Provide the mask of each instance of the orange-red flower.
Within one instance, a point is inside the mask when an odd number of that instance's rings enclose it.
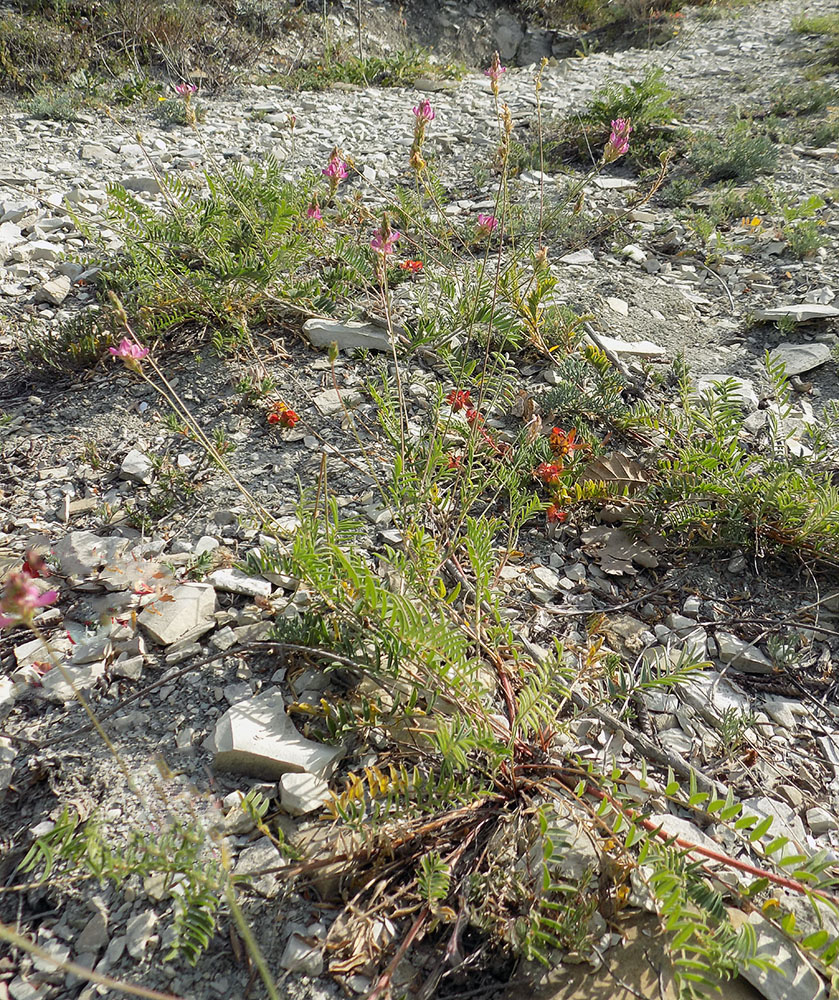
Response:
[[[562,464],[542,462],[533,472],[533,477],[542,482],[549,487],[553,487],[559,483],[563,469]]]
[[[471,412],[472,404],[471,396],[469,390],[453,390],[447,395],[446,400],[449,404],[454,412],[458,412],[462,409],[466,408],[468,412]]]
[[[560,509],[557,504],[553,504],[546,510],[546,517],[549,524],[564,523],[567,519],[567,513]]]
[[[574,428],[567,432],[558,427],[554,427],[549,437],[549,442],[551,449],[556,456],[561,458],[572,454],[574,450],[584,448],[585,444],[575,442],[576,433],[576,429]]]
[[[299,415],[293,410],[289,408],[282,402],[275,402],[272,407],[266,418],[268,423],[274,425],[278,424],[287,428],[293,428],[300,419]]]
[[[421,260],[407,260],[399,263],[398,267],[403,270],[413,273],[417,273],[423,269],[424,265]]]

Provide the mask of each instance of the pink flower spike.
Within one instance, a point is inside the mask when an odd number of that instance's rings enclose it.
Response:
[[[315,221],[322,221],[322,213],[316,201],[314,201],[307,207],[307,216]]]
[[[484,75],[490,79],[492,92],[497,96],[498,90],[498,85],[501,75],[506,72],[506,68],[500,64],[500,60],[499,53],[496,51],[493,56],[492,62],[489,68],[484,71]]]
[[[629,137],[632,131],[631,120],[620,118],[611,122],[611,132],[604,153],[605,162],[609,163],[626,154],[629,149]]]
[[[117,348],[109,348],[109,352],[116,357],[118,357],[127,363],[134,362],[138,362],[148,355],[149,349],[142,346],[126,337],[122,340]]]
[[[413,107],[413,114],[424,124],[436,119],[436,113],[431,106],[430,102],[427,98],[422,100],[418,106]]]
[[[58,591],[52,590],[42,594],[32,578],[26,572],[13,572],[8,576],[3,594],[0,600],[0,629],[19,623],[30,623],[36,610],[47,605],[54,603],[58,596]]]
[[[346,179],[348,175],[348,166],[346,162],[337,158],[333,158],[329,162],[326,168],[322,169],[322,174],[328,177],[330,180],[335,182]]]
[[[386,256],[394,252],[394,245],[400,238],[400,233],[395,231],[384,233],[378,230],[371,240],[371,246],[376,252]]]
[[[493,214],[478,214],[477,221],[477,237],[485,237],[491,235],[498,225],[498,220]]]
[[[174,86],[175,91],[179,96],[184,97],[191,96],[196,93],[198,88],[195,84],[187,83],[181,83]]]

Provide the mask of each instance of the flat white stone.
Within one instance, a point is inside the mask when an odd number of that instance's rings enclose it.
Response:
[[[718,631],[716,635],[720,660],[733,668],[746,673],[771,673],[774,669],[771,661],[757,648],[729,633],[724,631]]]
[[[117,559],[132,543],[127,539],[116,537],[101,537],[90,531],[74,531],[58,541],[53,548],[53,553],[59,561],[63,573],[75,576],[87,576],[98,570],[107,563]]]
[[[769,357],[770,361],[775,364],[783,361],[786,375],[790,376],[805,373],[823,364],[829,360],[831,355],[831,348],[826,344],[815,342],[814,343],[800,344],[783,343],[771,351]],[[839,310],[835,311],[839,316]]]
[[[627,301],[614,297],[607,297],[606,300],[607,305],[615,312],[622,316],[628,316],[629,307]]]
[[[756,910],[747,917],[757,933],[757,951],[770,957],[775,969],[764,969],[746,963],[739,968],[739,974],[756,988],[766,1000],[824,1000],[826,993],[825,986],[817,972],[785,934],[771,924]]]
[[[769,321],[785,318],[789,318],[798,323],[819,319],[825,319],[839,316],[839,308],[827,304],[811,303],[802,303],[797,305],[778,306],[759,311],[755,315],[758,320]]]
[[[105,661],[75,665],[62,664],[63,670],[58,666],[54,666],[41,678],[41,687],[35,689],[38,695],[49,700],[61,703],[67,703],[73,701],[76,696],[75,691],[82,691],[92,686],[105,673]]]
[[[732,382],[736,385],[731,394],[732,398],[736,400],[749,411],[756,409],[759,403],[759,399],[753,384],[750,380],[723,374],[711,374],[700,376],[695,383],[698,393],[703,394],[726,382]]]
[[[214,587],[201,583],[190,583],[179,586],[169,595],[164,595],[148,605],[138,617],[138,622],[157,644],[167,646],[181,640],[196,638],[215,627],[216,623],[212,616],[217,604]]]
[[[329,797],[329,790],[327,782],[309,773],[285,774],[280,780],[281,796],[281,807],[292,816],[302,816],[323,808],[324,803]]]
[[[285,712],[285,703],[279,690],[270,690],[252,698],[236,703],[217,722],[210,747],[215,755],[214,763],[217,769],[273,780],[290,772],[306,772],[323,777],[343,754],[343,748],[322,745],[301,736]]]
[[[620,339],[599,334],[598,338],[604,347],[619,355],[650,357],[663,357],[666,353],[665,348],[652,342],[644,340],[629,342]]]
[[[585,265],[594,263],[596,258],[591,250],[587,249],[576,251],[568,253],[559,258],[559,262],[566,264],[577,265]]]
[[[149,484],[153,480],[154,466],[148,456],[136,449],[132,449],[124,458],[120,470],[121,478],[137,482],[141,484]]]
[[[35,293],[34,300],[37,303],[45,303],[58,306],[62,304],[69,293],[71,286],[71,281],[69,277],[60,273],[58,276],[44,283]]]
[[[349,409],[361,401],[361,394],[353,390],[346,390],[342,391],[332,388],[321,392],[313,397],[313,403],[323,415],[331,415],[342,412],[345,407]]]
[[[272,591],[272,584],[262,576],[252,576],[234,567],[217,570],[210,574],[208,579],[216,589],[220,591],[254,597],[269,597]]]
[[[392,347],[386,330],[373,324],[352,321],[344,323],[334,320],[315,318],[307,321],[303,326],[303,333],[315,347],[328,347],[333,342],[337,343],[339,350],[359,348],[390,352]]]

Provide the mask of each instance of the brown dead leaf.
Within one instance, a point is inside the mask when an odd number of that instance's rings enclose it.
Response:
[[[534,398],[528,393],[526,389],[520,389],[513,403],[511,410],[512,415],[528,423],[534,416],[540,412],[540,409]]]
[[[659,565],[653,550],[658,546],[659,539],[653,535],[647,538],[634,538],[622,529],[610,525],[590,526],[582,532],[582,539],[584,551],[595,558],[606,573],[616,575],[634,575],[638,573],[635,563],[645,568],[653,568]]]
[[[594,482],[602,482],[615,484],[623,488],[629,493],[635,492],[650,481],[650,475],[639,463],[630,457],[618,452],[614,452],[608,455],[599,456],[590,462],[579,479],[579,483]]]

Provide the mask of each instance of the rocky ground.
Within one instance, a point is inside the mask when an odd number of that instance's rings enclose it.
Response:
[[[443,179],[463,192],[445,211],[463,219],[493,206],[494,181],[478,168],[496,148],[494,109],[486,77],[475,71],[458,84],[421,83],[416,90],[339,89],[320,94],[290,94],[275,86],[245,86],[197,99],[205,115],[198,135],[151,112],[83,113],[77,122],[35,121],[4,99],[0,169],[0,548],[7,569],[33,544],[53,553],[61,599],[38,620],[90,698],[141,796],[142,805],[56,671],[43,671],[43,646],[16,630],[0,636],[0,884],[15,886],[15,868],[34,839],[58,819],[57,803],[71,800],[82,815],[98,810],[118,838],[140,820],[163,827],[172,813],[191,813],[223,834],[237,874],[256,873],[244,909],[284,995],[301,998],[340,995],[324,968],[323,943],[336,910],[328,894],[289,889],[279,870],[289,864],[240,809],[240,796],[255,787],[273,799],[288,840],[302,844],[311,832],[339,753],[307,738],[304,715],[285,716],[283,703],[317,705],[331,679],[313,664],[282,655],[267,642],[273,615],[295,616],[309,599],[290,579],[246,575],[233,567],[264,541],[230,480],[203,466],[200,449],[166,424],[167,411],[150,387],[107,363],[74,379],[44,376],[21,362],[17,346],[92,307],[94,275],[79,260],[89,245],[77,217],[120,245],[104,214],[107,184],[116,180],[157,207],[163,203],[154,168],[191,179],[206,167],[276,154],[289,178],[323,165],[336,145],[356,162],[348,188],[373,209],[405,171],[416,99],[429,91],[437,113],[428,146]],[[839,851],[839,722],[836,711],[837,604],[829,576],[780,575],[740,553],[673,559],[632,548],[590,526],[546,540],[543,528],[524,535],[530,550],[503,577],[523,635],[537,647],[559,634],[570,648],[581,644],[585,612],[606,609],[609,644],[631,661],[687,646],[714,666],[674,692],[645,697],[657,746],[735,784],[753,814],[774,816],[774,828],[807,851]],[[825,197],[825,247],[802,261],[791,256],[773,226],[735,225],[730,244],[713,271],[672,209],[654,199],[632,211],[622,247],[564,248],[550,256],[564,302],[593,316],[599,336],[638,374],[682,355],[697,378],[738,377],[756,436],[767,404],[764,353],[773,349],[799,381],[791,432],[801,432],[839,393],[835,363],[839,163],[837,148],[783,147],[773,183],[785,193]],[[220,360],[208,350],[181,352],[165,371],[204,428],[225,430],[233,472],[293,533],[298,484],[313,482],[325,453],[353,454],[328,362],[298,329],[264,330],[252,356]],[[661,47],[560,59],[545,70],[541,98],[546,118],[579,109],[607,81],[625,82],[658,65],[684,101],[681,119],[698,131],[720,122],[733,104],[766,108],[782,83],[800,78],[804,41],[789,28],[802,4],[781,0],[707,16],[688,11],[675,38]],[[258,990],[238,945],[218,935],[197,966],[165,961],[171,902],[159,881],[134,877],[120,888],[97,884],[9,893],[0,898],[0,913],[53,956],[181,997],[254,996]],[[0,958],[0,1000],[112,994],[43,959],[16,952]],[[363,472],[349,463],[337,466],[332,483],[344,509],[369,521],[373,550],[391,527]],[[302,420],[281,434],[242,401],[241,378],[271,375]],[[792,984],[752,973],[752,985],[767,998],[824,996],[813,970],[776,942]],[[363,422],[374,410],[364,388],[371,361],[343,352],[336,366],[338,385]],[[594,719],[567,749],[597,759],[632,757],[632,744]],[[535,117],[532,66],[507,71],[501,92],[519,129]],[[623,204],[638,182],[618,169],[592,184],[587,202],[605,212]],[[794,679],[778,675],[778,653],[764,641],[781,620],[797,638]],[[421,407],[434,377],[434,359],[412,356],[405,375],[412,404]],[[179,473],[151,530],[137,527],[136,511],[161,494],[161,459]],[[520,197],[558,199],[557,178],[526,171],[513,182]],[[530,393],[543,392],[552,370],[540,362],[521,372]],[[710,834],[665,813],[660,818],[698,841]],[[371,980],[361,973],[346,979],[347,989],[363,996]],[[835,11],[836,5],[823,0],[805,6],[807,14]],[[749,719],[738,740],[721,723]],[[569,996],[548,983],[544,995]]]

